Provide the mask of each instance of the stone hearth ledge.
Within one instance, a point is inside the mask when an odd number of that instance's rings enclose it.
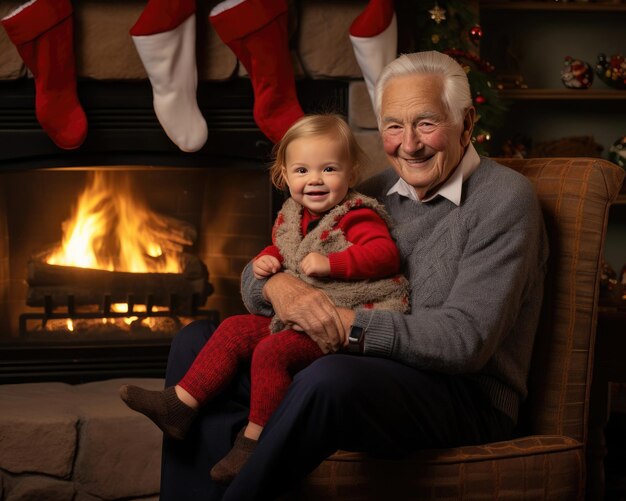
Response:
[[[163,389],[163,379],[131,379],[125,378],[74,385],[59,383],[33,383],[0,385],[0,499],[11,501],[42,499],[49,501],[86,501],[128,499],[158,500],[162,433],[147,418],[128,409],[118,396],[118,387],[126,382],[152,389]]]

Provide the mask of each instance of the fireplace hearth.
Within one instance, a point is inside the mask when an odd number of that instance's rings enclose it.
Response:
[[[244,80],[219,83],[201,83],[197,99],[209,126],[209,139],[203,150],[192,154],[180,152],[166,137],[154,115],[149,82],[79,82],[79,92],[89,120],[89,137],[80,149],[66,152],[55,147],[35,121],[33,84],[25,81],[0,83],[0,136],[4,144],[0,151],[0,383],[44,381],[82,382],[119,377],[163,377],[172,336],[188,323],[200,319],[212,321],[245,311],[239,296],[239,274],[246,262],[268,243],[272,222],[283,195],[272,190],[267,171],[271,145],[254,124],[252,113],[253,98],[250,83]],[[133,188],[133,199],[141,201],[155,215],[148,226],[158,227],[157,248],[144,244],[141,253],[148,266],[140,270],[121,266],[118,257],[98,265],[49,260],[52,250],[62,241],[78,196],[94,175],[125,177]],[[306,112],[325,111],[347,112],[347,82],[318,80],[298,82],[299,98]],[[131,238],[127,236],[103,244],[106,255]],[[176,270],[162,268],[168,256],[181,265]],[[113,233],[108,226],[103,234]]]

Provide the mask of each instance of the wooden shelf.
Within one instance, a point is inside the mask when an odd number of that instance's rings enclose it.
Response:
[[[592,89],[564,89],[506,89],[499,91],[502,98],[512,100],[626,100],[626,90]]]
[[[580,2],[557,2],[547,0],[543,2],[537,1],[528,1],[530,2],[516,1],[488,0],[479,0],[480,10],[506,11],[504,10],[517,11],[558,11],[581,12],[626,12],[626,3],[614,3],[608,2],[602,3]]]

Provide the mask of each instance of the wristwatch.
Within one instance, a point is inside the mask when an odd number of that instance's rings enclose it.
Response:
[[[350,353],[362,354],[364,347],[364,337],[365,339],[364,328],[353,325],[351,328],[348,338],[348,342],[347,351]]]

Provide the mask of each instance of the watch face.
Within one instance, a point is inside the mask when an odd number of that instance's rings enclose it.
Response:
[[[361,338],[363,333],[363,329],[361,327],[353,326],[350,331],[349,338],[349,342],[359,342]]]
[[[348,337],[349,344],[348,345],[348,350],[351,352],[362,352],[362,347],[363,329],[357,326],[353,326]]]

